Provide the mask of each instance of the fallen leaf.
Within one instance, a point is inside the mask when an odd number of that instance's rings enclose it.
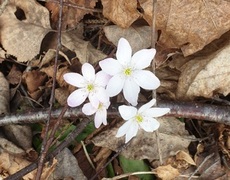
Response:
[[[135,51],[136,52],[141,49],[149,48],[151,45],[151,27],[147,26],[141,26],[139,27],[134,25],[126,29],[120,27],[116,25],[112,25],[108,26],[105,26],[103,29],[108,40],[112,42],[116,47],[118,43],[118,42],[121,37],[126,38],[129,42],[132,48],[134,54]]]
[[[53,173],[52,176],[53,179],[64,179],[69,178],[74,179],[85,180],[86,178],[80,168],[76,159],[70,151],[70,150],[66,148],[60,152],[56,157],[58,162],[56,168]]]
[[[217,93],[222,94],[225,96],[230,93],[230,63],[229,58],[230,48],[230,44],[216,52],[208,56],[204,57],[198,57],[193,59],[184,65],[182,72],[179,79],[177,91],[177,98],[185,100],[191,100],[199,96],[209,98],[213,97],[213,95]]]
[[[3,13],[0,17],[0,23],[1,29],[0,33],[1,39],[1,43],[3,47],[7,52],[7,53],[16,57],[19,62],[26,62],[32,60],[38,53],[39,55],[40,47],[41,43],[44,37],[51,29],[49,19],[49,11],[34,0],[26,0],[28,1],[20,0],[10,0]]]
[[[65,47],[74,52],[75,52],[81,64],[83,64],[87,62],[91,64],[95,64],[96,63],[100,60],[104,59],[107,56],[100,51],[96,49],[91,45],[89,41],[85,41],[79,38],[77,34],[73,32],[62,33],[62,43]]]
[[[15,85],[20,83],[21,81],[22,73],[15,64],[14,64],[10,70],[9,74],[7,75],[7,79],[11,85],[12,84]]]
[[[93,11],[87,10],[91,8],[92,9],[95,7],[97,0],[72,0],[68,2],[72,3],[68,6],[64,6],[63,8],[63,12],[62,23],[63,29],[74,27],[77,25],[80,20],[82,20],[85,14],[92,14],[92,12]],[[55,2],[46,2],[46,5],[45,5],[47,8],[51,13],[52,26],[55,30],[57,28],[59,16],[59,4]]]
[[[123,28],[128,28],[133,22],[139,18],[140,14],[137,9],[137,1],[135,0],[124,1],[122,0],[112,0],[114,1],[108,0],[102,0],[103,10],[103,15],[111,21],[119,26]]]
[[[203,47],[219,37],[230,29],[230,10],[229,12],[230,5],[229,1],[210,0],[196,1],[192,0],[186,1],[166,0],[157,1],[156,12],[156,29],[161,31],[158,43],[162,44],[164,47],[173,48],[180,48],[185,56],[190,55],[202,49]],[[152,0],[139,0],[141,6],[143,10],[143,17],[151,26],[152,22]]]
[[[0,136],[0,146],[2,150],[5,150],[3,151],[13,155],[21,156],[26,154],[25,151],[14,144],[10,141],[6,139],[5,138]]]
[[[183,160],[192,165],[196,166],[196,164],[189,154],[184,151],[181,151],[177,152],[176,156],[176,160]]]
[[[9,84],[7,80],[6,80],[4,76],[0,71],[0,84],[1,82],[0,89],[0,115],[7,114],[9,113],[9,105],[10,97],[9,88]]]
[[[184,124],[175,118],[171,117],[165,118],[157,118],[161,124],[159,130],[160,146],[162,153],[162,157],[165,158],[172,155],[175,155],[177,151],[181,150],[186,149],[191,141],[191,137],[185,129]],[[131,142],[128,147],[120,153],[127,158],[140,160],[143,159],[149,159],[153,160],[159,158],[156,142],[156,137],[155,132],[151,133],[146,132],[140,129],[137,135]],[[92,139],[92,142],[97,146],[106,147],[115,151],[117,151],[120,146],[124,144],[124,137],[120,138],[116,138],[115,136],[119,127],[120,127],[122,123],[120,123],[113,128],[108,130],[104,131]]]
[[[180,175],[179,171],[171,166],[172,165],[168,165],[164,166],[160,166],[157,168],[153,170],[155,171],[157,176],[163,180],[170,180],[174,179]]]

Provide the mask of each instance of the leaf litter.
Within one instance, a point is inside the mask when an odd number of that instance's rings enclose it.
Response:
[[[229,105],[229,63],[228,56],[230,52],[229,45],[229,34],[230,25],[229,2],[216,0],[180,2],[174,1],[158,1],[154,13],[152,1],[148,0],[134,0],[127,2],[116,0],[112,2],[105,0],[98,1],[92,0],[81,0],[68,2],[63,8],[62,47],[58,57],[59,65],[57,71],[55,92],[55,106],[65,106],[67,96],[75,89],[66,84],[62,77],[65,72],[79,72],[83,63],[88,62],[98,68],[98,62],[108,56],[114,57],[115,47],[121,36],[128,39],[135,52],[144,48],[149,48],[151,44],[153,13],[156,19],[155,23],[158,36],[156,47],[158,54],[155,60],[157,64],[156,74],[161,81],[161,86],[157,92],[160,99],[183,101],[198,101],[220,105]],[[39,3],[35,0],[23,1],[10,0],[0,17],[0,72],[0,83],[0,114],[17,113],[26,110],[24,114],[35,108],[48,107],[54,72],[54,59],[56,55],[56,41],[49,37],[49,32],[57,33],[57,28],[59,7],[56,2]],[[142,163],[147,162],[151,172],[161,179],[176,179],[180,177],[188,178],[191,176],[203,178],[210,178],[210,174],[215,174],[212,178],[229,178],[229,174],[225,169],[229,162],[229,126],[222,124],[214,124],[201,121],[165,117],[160,120],[159,138],[160,142],[158,147],[155,133],[148,133],[140,131],[138,135],[120,154],[133,160],[137,159]],[[50,177],[64,178],[68,176],[64,169],[70,170],[73,166],[84,174],[90,165],[86,165],[80,170],[76,163],[87,161],[88,155],[96,166],[94,173],[101,171],[106,162],[111,159],[113,154],[119,151],[124,142],[123,138],[114,138],[120,123],[118,118],[107,120],[114,120],[112,126],[108,125],[92,132],[85,131],[87,151],[80,161],[76,151],[74,158],[70,150],[65,151],[67,159],[72,159],[67,163],[58,158],[54,160],[53,166],[46,165],[43,177]],[[44,124],[35,124],[36,128],[29,126],[13,125],[1,127],[0,155],[1,160],[8,163],[0,164],[1,176],[13,174],[32,163],[24,157],[26,156],[36,160],[37,154],[33,148],[39,149],[39,145],[35,147],[35,139],[41,141],[44,130]],[[126,169],[131,168],[130,172],[139,170],[123,164],[121,158],[114,158],[109,166],[111,169],[103,169],[100,178],[107,177],[108,174],[116,175],[127,173]],[[71,118],[62,122],[76,125],[81,124],[82,118],[74,118],[74,123]],[[143,91],[140,98],[145,101],[151,97],[149,92]],[[85,23],[85,20],[102,20],[102,23]],[[163,164],[159,166],[159,147],[163,158]],[[81,142],[75,142],[70,149],[77,145],[81,150]],[[31,172],[25,179],[35,177],[35,172]],[[50,46],[42,47],[45,40],[50,42]],[[92,178],[94,174],[86,173],[86,178]],[[69,172],[73,178],[78,178],[73,172]],[[120,103],[124,100],[120,98],[116,101]],[[82,22],[83,28],[77,29]],[[103,21],[107,17],[107,24]],[[224,158],[224,167],[221,165]],[[12,101],[18,103],[12,105]],[[8,166],[10,163],[13,169]],[[60,167],[63,171],[59,171]],[[218,169],[218,173],[214,170]]]

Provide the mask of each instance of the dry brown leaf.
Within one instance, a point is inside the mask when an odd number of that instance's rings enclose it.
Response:
[[[230,10],[229,12],[230,5],[230,1],[210,0],[206,0],[198,1],[192,0],[186,1],[166,0],[157,1],[156,22],[156,28],[162,32],[161,33],[158,44],[159,43],[166,47],[171,48],[181,48],[182,52],[186,56],[190,55],[202,49],[206,45],[215,39],[219,38],[219,37],[230,29]],[[144,11],[143,16],[146,21],[150,24],[152,24],[152,0],[139,0],[140,4]]]
[[[3,13],[0,17],[0,21],[1,31],[0,30],[1,43],[3,47],[7,52],[7,53],[16,57],[19,62],[25,62],[33,59],[39,52],[41,43],[45,35],[50,31],[49,14],[48,10],[44,7],[39,4],[34,0],[26,0],[28,1],[20,0],[10,0]]]
[[[69,149],[66,148],[60,152],[57,156],[56,158],[57,158],[58,163],[55,170],[54,171],[52,175],[52,178],[55,179],[71,179],[82,180],[86,180],[86,178],[83,173],[79,166],[77,161],[75,157],[73,155]]]
[[[179,171],[171,166],[172,165],[167,165],[165,166],[160,166],[154,170],[156,173],[156,174],[160,179],[165,180],[170,180],[174,179],[180,175]]]
[[[115,25],[110,25],[112,26],[105,26],[104,29],[105,34],[108,40],[112,42],[115,46],[117,46],[119,39],[122,37],[126,38],[129,42],[132,48],[133,52],[133,53],[141,49],[149,48],[151,45],[151,27],[147,26],[141,26],[139,27],[134,25],[126,29],[120,27]]]
[[[69,96],[69,90],[68,92],[67,88],[58,88],[56,89],[55,90],[55,98],[61,106],[64,106],[66,104],[68,96]]]
[[[83,64],[87,62],[91,64],[95,64],[96,63],[100,60],[104,59],[107,56],[100,51],[94,48],[90,43],[90,42],[80,39],[76,33],[72,32],[62,33],[62,43],[65,47],[74,52],[75,52],[80,62]]]
[[[30,126],[22,125],[8,125],[3,127],[5,134],[10,141],[11,141],[18,146],[24,149],[25,150],[31,149],[32,147],[32,133],[31,128]]]
[[[93,13],[89,10],[86,9],[88,8],[92,8],[93,9],[95,7],[96,3],[99,0],[73,0],[69,1],[71,4],[76,6],[78,7],[64,6],[63,9],[63,18],[62,16],[63,22],[62,20],[63,24],[62,25],[64,29],[67,27],[75,27],[76,25],[84,16],[86,14]],[[51,11],[52,27],[56,29],[57,27],[59,16],[59,4],[55,2],[47,2],[46,5],[47,9],[48,9]]]
[[[159,130],[160,144],[163,158],[173,155],[175,155],[177,151],[182,150],[187,148],[191,140],[191,137],[185,129],[183,123],[176,119],[172,117],[168,117],[166,118],[159,118],[160,126]],[[155,133],[148,133],[140,129],[137,135],[131,142],[127,148],[123,150],[121,154],[127,158],[134,159],[158,159],[159,155],[157,150],[156,139]],[[115,136],[119,127],[121,126],[121,123],[114,128],[104,131],[94,138],[93,138],[92,142],[97,146],[106,147],[115,151],[117,151],[119,146],[124,143],[124,138],[116,138]]]
[[[13,155],[21,156],[26,154],[26,152],[22,149],[17,146],[8,140],[2,137],[0,137],[0,146],[2,150],[5,150],[3,151]]]
[[[108,0],[102,0],[103,10],[103,15],[111,21],[117,25],[123,28],[128,28],[133,22],[139,18],[140,14],[138,10],[137,9],[137,0],[131,0],[127,1],[121,0],[112,0],[114,1]]]
[[[0,106],[0,115],[7,114],[9,113],[9,105],[10,97],[9,88],[9,84],[7,80],[6,80],[4,76],[0,71],[0,85],[1,83],[0,88],[0,103],[1,101]]]
[[[11,85],[12,84],[15,85],[20,83],[21,81],[22,73],[15,64],[14,64],[11,69],[8,75],[7,74],[7,79]]]
[[[176,160],[183,160],[192,165],[196,166],[196,164],[189,154],[184,151],[181,151],[177,152],[176,156]]]
[[[178,99],[191,100],[199,96],[209,98],[211,98],[215,92],[216,93],[222,94],[226,96],[230,93],[230,60],[229,62],[230,44],[215,53],[209,56],[205,57],[199,57],[192,60],[185,64],[179,79],[178,85],[177,94]]]

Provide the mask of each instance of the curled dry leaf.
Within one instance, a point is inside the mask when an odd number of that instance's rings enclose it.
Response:
[[[219,38],[219,37],[230,29],[230,2],[228,1],[205,0],[201,1],[178,1],[163,0],[157,1],[156,18],[156,29],[160,30],[161,34],[158,42],[166,47],[171,48],[181,48],[182,52],[186,56],[190,55],[202,49],[206,45],[215,39]],[[150,24],[152,24],[152,0],[139,0],[141,6],[143,10],[143,16],[146,21]]]
[[[170,180],[174,179],[180,175],[179,171],[171,166],[172,165],[167,165],[165,166],[160,166],[154,170],[156,173],[156,174],[160,179],[165,180]]]
[[[63,9],[62,25],[64,28],[65,29],[67,27],[75,27],[76,25],[84,16],[86,14],[92,13],[90,10],[86,10],[92,8],[92,9],[95,7],[97,0],[71,0],[70,3],[76,7],[72,7],[71,5],[67,6],[64,6]],[[49,9],[51,13],[52,27],[55,28],[57,27],[59,16],[59,4],[55,2],[46,2],[46,6],[48,10]]]
[[[115,45],[117,45],[120,38],[122,37],[127,39],[132,47],[133,53],[141,49],[143,49],[147,48],[151,46],[151,27],[147,26],[134,26],[134,25],[126,29],[120,27],[116,25],[112,25],[110,26],[106,26],[103,28],[106,36],[108,40],[112,42]]]
[[[137,9],[137,1],[135,0],[123,1],[125,0],[116,0],[110,1],[112,0],[102,0],[103,10],[103,15],[111,21],[119,26],[123,28],[128,28],[133,22],[139,18],[140,14],[138,10]]]
[[[230,48],[230,44],[229,44],[215,53],[209,56],[205,57],[201,57],[195,58],[184,65],[182,72],[179,79],[177,93],[177,99],[190,100],[200,96],[203,97],[210,98],[216,93],[222,94],[226,96],[230,93],[230,63],[229,58]]]
[[[3,114],[8,114],[9,112],[9,105],[10,97],[9,88],[9,84],[7,80],[6,80],[4,76],[0,71],[0,85],[1,83],[0,88],[0,103],[1,101],[0,106],[0,115]]]
[[[184,128],[184,124],[175,118],[171,117],[165,118],[158,118],[160,123],[159,134],[161,145],[160,143],[163,158],[167,158],[168,156],[175,155],[177,151],[182,150],[187,148],[192,138]],[[156,136],[154,132],[150,133],[140,130],[137,135],[131,142],[128,147],[121,152],[126,158],[135,159],[149,159],[153,160],[159,158],[156,142]],[[91,141],[97,146],[106,147],[115,151],[117,151],[120,146],[124,143],[124,138],[116,138],[115,136],[119,127],[121,126],[121,123],[115,127],[111,129],[104,131],[97,136]]]
[[[183,160],[192,165],[196,166],[196,164],[189,154],[187,152],[183,151],[178,151],[180,152],[177,152],[176,156],[176,160]]]
[[[39,52],[41,43],[45,35],[50,31],[49,12],[46,8],[42,6],[34,0],[26,0],[28,1],[20,0],[10,0],[3,13],[0,17],[0,23],[1,29],[0,33],[2,47],[8,52],[6,53],[14,56],[18,58],[16,59],[21,62],[25,62],[33,59]]]
[[[72,32],[62,33],[62,43],[65,47],[74,52],[75,52],[80,62],[83,64],[87,62],[91,64],[95,64],[96,63],[100,60],[104,59],[107,56],[100,51],[94,48],[90,43],[90,42],[80,39],[76,33]]]

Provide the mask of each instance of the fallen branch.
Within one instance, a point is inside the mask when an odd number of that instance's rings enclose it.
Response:
[[[206,120],[214,122],[221,123],[228,125],[230,125],[230,107],[228,106],[213,105],[191,102],[185,102],[165,101],[158,101],[158,107],[167,107],[171,109],[170,113],[167,114],[167,116],[171,116],[184,118],[188,118],[200,120]],[[0,117],[0,126],[12,124],[29,124],[41,122],[46,122],[49,116],[49,110],[42,110],[36,111],[27,112],[23,114],[8,115],[6,116]],[[81,106],[76,108],[69,108],[66,112],[63,117],[68,118],[85,117],[81,110]],[[108,118],[120,116],[118,112],[117,107],[113,106],[108,111]],[[56,109],[51,112],[52,118],[57,118],[63,109]]]

